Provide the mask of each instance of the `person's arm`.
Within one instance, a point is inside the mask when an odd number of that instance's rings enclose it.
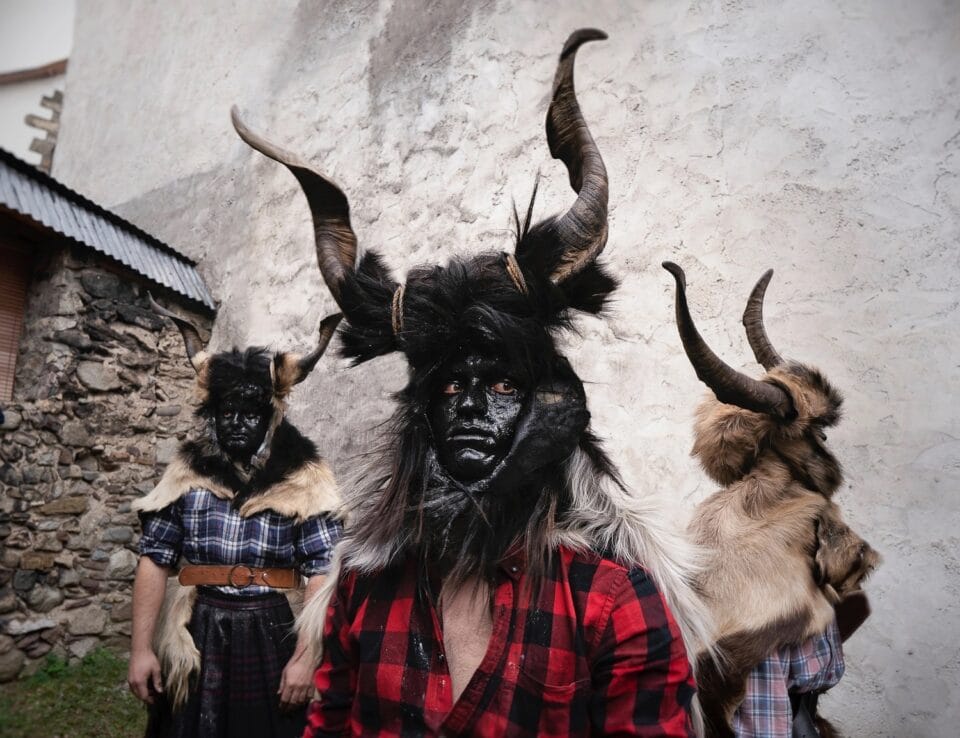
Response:
[[[592,693],[590,711],[595,734],[607,736],[661,736],[675,738],[692,738],[694,734],[690,717],[690,708],[695,691],[692,673],[678,627],[663,598],[645,570],[637,568],[630,571],[616,588],[591,661]]]
[[[148,704],[153,704],[153,692],[163,692],[161,668],[153,647],[153,637],[164,599],[167,579],[172,568],[179,559],[184,535],[180,505],[176,502],[159,511],[140,514],[142,533],[139,545],[141,554],[134,582],[132,609],[131,655],[128,670],[128,686],[134,695]]]
[[[294,543],[295,558],[300,571],[308,580],[304,596],[304,607],[314,597],[321,587],[331,563],[333,549],[342,534],[342,524],[330,515],[321,515],[309,519],[297,526]],[[317,665],[314,654],[318,652],[317,644],[309,643],[309,635],[301,631],[298,636],[295,652],[283,670],[278,694],[283,708],[290,709],[308,702],[313,691],[312,678]]]
[[[312,680],[314,671],[316,667],[311,658],[313,651],[309,644],[307,635],[301,632],[298,636],[297,645],[294,653],[282,672],[280,686],[278,690],[282,708],[289,709],[305,704],[310,698],[313,687]],[[326,578],[325,574],[317,574],[309,578],[304,593],[304,606],[316,595]]]
[[[307,726],[303,738],[321,738],[344,735],[348,731],[357,681],[357,662],[350,643],[350,630],[351,626],[349,610],[355,576],[348,574],[341,577],[328,608],[324,629],[323,652],[320,665],[315,674],[314,685],[320,696],[310,704],[307,713]]]
[[[150,689],[159,694],[163,691],[160,663],[153,649],[153,637],[160,610],[164,600],[167,579],[170,570],[157,564],[147,556],[141,556],[134,581],[133,596],[131,651],[127,680],[129,688],[137,698],[149,704],[153,703],[153,696]]]

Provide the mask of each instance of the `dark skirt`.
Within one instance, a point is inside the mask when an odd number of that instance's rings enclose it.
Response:
[[[150,738],[296,738],[302,736],[306,722],[306,705],[287,712],[281,711],[278,692],[282,671],[295,651],[296,637],[292,630],[293,616],[285,596],[278,593],[249,597],[231,596],[200,588],[189,626],[190,632],[201,655],[200,670],[191,682],[191,692],[186,704],[178,711],[172,712],[168,701],[162,697],[151,706],[146,736]]]

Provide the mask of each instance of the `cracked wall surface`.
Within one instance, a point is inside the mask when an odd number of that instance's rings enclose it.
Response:
[[[511,249],[511,199],[525,203],[538,170],[544,173],[537,213],[545,216],[568,206],[572,198],[562,166],[549,157],[542,126],[557,53],[568,32],[583,25],[604,28],[612,38],[582,49],[576,74],[581,103],[610,172],[611,218],[607,258],[623,282],[610,320],[585,319],[564,344],[587,386],[595,427],[635,488],[666,498],[680,517],[714,488],[690,457],[692,413],[703,391],[682,353],[672,317],[672,280],[658,265],[669,258],[687,269],[691,305],[704,335],[733,365],[756,372],[738,319],[749,289],[767,266],[777,269],[767,302],[767,328],[782,354],[818,365],[846,395],[845,418],[829,440],[848,473],[838,500],[851,522],[886,558],[870,585],[875,615],[848,645],[847,678],[823,700],[823,711],[850,735],[933,737],[955,735],[958,711],[960,421],[957,414],[960,180],[960,5],[947,0],[766,2],[735,0],[635,3],[457,2],[450,0],[343,2],[113,2],[80,5],[54,176],[194,257],[222,306],[212,339],[216,348],[255,343],[291,348],[310,346],[320,318],[336,308],[317,274],[307,205],[289,173],[245,147],[230,129],[228,107],[239,104],[250,124],[308,157],[346,189],[360,243],[381,249],[398,275],[416,263],[483,249]],[[330,353],[293,398],[293,415],[345,477],[352,455],[367,447],[404,380],[403,363],[391,356],[352,370]]]

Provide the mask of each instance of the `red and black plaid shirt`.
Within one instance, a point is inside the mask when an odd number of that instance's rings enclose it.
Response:
[[[495,590],[492,637],[484,658],[455,704],[437,614],[429,598],[420,595],[414,561],[374,575],[344,574],[327,614],[323,660],[314,678],[320,699],[310,705],[305,738],[348,735],[359,736],[586,736],[590,735],[693,736],[688,714],[695,687],[677,625],[655,585],[642,568],[627,569],[606,558],[561,548],[535,602],[523,595],[526,576],[520,559],[505,564]]]

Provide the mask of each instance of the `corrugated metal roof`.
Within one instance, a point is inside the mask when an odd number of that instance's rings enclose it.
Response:
[[[215,303],[196,269],[196,264],[166,244],[72,190],[56,180],[0,148],[0,209],[7,209],[118,262],[153,282],[186,298],[204,311],[211,313],[216,310]]]

